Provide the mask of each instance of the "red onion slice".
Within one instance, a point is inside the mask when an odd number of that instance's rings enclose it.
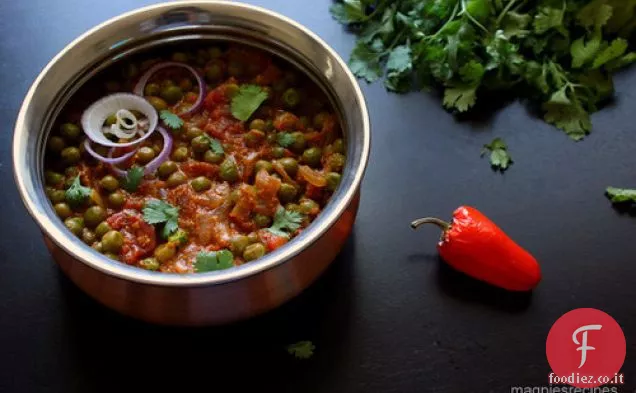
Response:
[[[202,105],[205,97],[206,89],[206,85],[202,76],[191,66],[177,62],[161,62],[148,69],[140,78],[134,88],[133,92],[140,96],[144,96],[144,90],[148,81],[156,72],[165,68],[175,67],[180,68],[184,68],[191,72],[195,77],[199,87],[198,100],[187,110],[176,114],[179,116],[189,115],[198,111]]]
[[[87,152],[92,156],[98,160],[105,163],[110,164],[117,164],[125,161],[130,158],[134,155],[136,151],[132,151],[118,157],[112,157],[113,148],[110,149],[108,157],[102,156],[95,152],[91,146],[91,140],[87,138],[84,142],[84,146]]]
[[[171,134],[162,127],[157,125],[156,130],[163,136],[163,146],[162,150],[159,155],[147,164],[144,168],[144,174],[147,175],[152,173],[168,158],[170,154],[172,149],[173,141]],[[111,165],[112,170],[120,176],[124,178],[127,174],[127,171],[119,168],[116,165],[112,164]],[[111,159],[114,152],[114,147],[109,151],[108,155]],[[136,151],[133,151],[132,154],[136,153]]]

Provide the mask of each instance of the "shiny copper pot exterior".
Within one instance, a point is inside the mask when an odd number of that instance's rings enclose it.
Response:
[[[181,325],[204,325],[225,323],[249,317],[274,308],[298,294],[318,277],[337,255],[351,231],[359,201],[359,188],[367,163],[370,146],[369,119],[364,99],[355,79],[335,52],[317,36],[293,21],[267,10],[234,2],[181,1],[146,7],[112,19],[89,31],[67,46],[43,70],[26,95],[15,126],[13,145],[13,159],[15,180],[26,208],[44,232],[45,242],[60,267],[80,288],[103,304],[125,314],[154,323]],[[84,244],[67,230],[54,212],[44,193],[43,168],[44,142],[59,111],[78,87],[101,70],[122,58],[157,46],[195,40],[230,40],[262,48],[285,58],[307,72],[325,91],[339,112],[347,145],[347,161],[340,186],[323,212],[302,234],[283,247],[254,262],[219,272],[183,275],[150,272],[110,260]]]

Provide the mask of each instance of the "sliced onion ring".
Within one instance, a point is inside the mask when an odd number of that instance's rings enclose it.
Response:
[[[144,168],[144,174],[147,175],[152,173],[168,158],[170,154],[172,149],[173,141],[172,137],[162,126],[157,126],[156,129],[163,137],[163,146],[162,150],[158,155],[158,156],[148,163]],[[111,164],[112,170],[120,176],[123,177],[127,175],[127,171],[119,168],[113,164]],[[114,152],[114,147],[109,152],[108,157],[111,159]],[[132,154],[136,153],[136,151],[133,151]]]
[[[105,97],[95,102],[83,113],[81,121],[83,130],[87,137],[98,144],[111,147],[123,147],[136,145],[146,139],[152,134],[158,123],[158,114],[152,105],[142,97],[133,94],[125,93],[117,93]],[[106,138],[102,130],[103,125],[107,117],[123,108],[130,110],[137,110],[143,113],[147,118],[149,122],[148,132],[139,138],[131,141],[122,143],[114,142]]]
[[[165,68],[177,67],[178,68],[184,68],[191,72],[195,77],[199,87],[199,91],[197,100],[189,109],[179,113],[177,113],[178,116],[189,115],[197,112],[200,108],[202,106],[206,91],[206,85],[202,76],[191,66],[177,62],[161,62],[148,69],[140,78],[134,88],[134,93],[140,96],[144,96],[144,89],[149,80],[156,72]]]
[[[123,162],[132,157],[136,152],[135,150],[118,157],[112,157],[112,153],[113,149],[110,150],[108,157],[102,156],[95,152],[91,146],[91,140],[87,138],[84,142],[84,146],[87,152],[92,156],[98,160],[105,163],[113,165]]]

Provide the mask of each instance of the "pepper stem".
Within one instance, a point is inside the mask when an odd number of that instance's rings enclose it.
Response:
[[[427,218],[422,218],[412,221],[410,225],[413,229],[417,229],[420,226],[424,224],[433,224],[437,226],[444,231],[448,231],[450,228],[451,224],[447,222],[437,218],[431,217],[425,217]]]

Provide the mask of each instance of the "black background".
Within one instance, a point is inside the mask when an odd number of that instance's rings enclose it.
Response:
[[[339,392],[509,392],[511,386],[546,385],[550,370],[545,357],[545,340],[552,323],[565,312],[578,307],[596,307],[609,313],[622,325],[627,341],[627,358],[623,368],[626,384],[620,391],[632,392],[636,384],[636,219],[613,209],[602,193],[607,185],[636,187],[636,127],[634,123],[636,72],[628,70],[616,78],[617,101],[593,117],[594,132],[580,144],[534,117],[518,102],[486,114],[478,121],[458,121],[443,110],[436,95],[415,93],[403,96],[388,94],[381,84],[362,85],[371,113],[373,142],[370,164],[362,188],[362,203],[354,231],[342,253],[325,275],[301,296],[276,311],[250,321],[221,328],[180,329],[151,326],[119,316],[92,301],[63,277],[46,251],[36,224],[27,216],[13,183],[10,149],[14,121],[25,92],[44,65],[71,40],[94,25],[123,12],[152,2],[141,0],[1,0],[0,5],[0,180],[1,184],[0,287],[0,392],[34,392],[193,391],[217,391],[229,383],[235,391]],[[502,292],[456,274],[440,264],[435,247],[439,233],[434,228],[411,231],[407,223],[421,215],[436,215],[446,219],[461,204],[474,205],[488,215],[541,261],[544,280],[531,297]],[[250,1],[282,13],[311,28],[346,59],[355,39],[330,18],[327,1]],[[516,163],[505,175],[496,174],[479,154],[481,146],[497,136],[505,138]],[[285,352],[284,345],[300,340],[312,340],[318,348],[313,359],[297,361]]]

